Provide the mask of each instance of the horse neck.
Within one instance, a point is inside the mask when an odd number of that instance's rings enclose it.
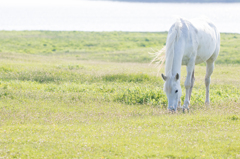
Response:
[[[185,43],[183,39],[181,37],[179,40],[175,41],[174,45],[174,49],[173,56],[168,57],[171,59],[168,60],[168,64],[167,64],[169,68],[166,68],[169,70],[168,73],[166,69],[166,74],[168,74],[170,76],[174,76],[178,73],[180,76],[181,74],[181,68],[183,55],[184,51]]]

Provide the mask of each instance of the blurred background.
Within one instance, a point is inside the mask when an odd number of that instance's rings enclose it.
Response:
[[[169,27],[175,22],[176,17],[183,17],[189,19],[202,16],[207,17],[214,22],[220,31],[220,32],[233,33],[240,33],[240,14],[239,10],[240,6],[240,0],[202,0],[169,0],[117,0],[102,1],[78,0],[37,0],[33,1],[27,0],[9,0],[0,2],[0,30],[40,30],[63,31],[118,31],[151,32],[157,32],[168,31]]]

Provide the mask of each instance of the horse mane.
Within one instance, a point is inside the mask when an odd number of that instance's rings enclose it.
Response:
[[[166,76],[171,76],[172,74],[172,68],[174,56],[174,45],[176,40],[178,40],[181,35],[181,30],[180,30],[182,26],[182,19],[180,18],[178,18],[174,25],[170,28],[169,32],[167,37],[166,46],[165,46],[159,51],[155,53],[155,57],[151,62],[151,63],[156,62],[156,63],[158,67],[158,74],[164,63],[165,61],[165,72]]]

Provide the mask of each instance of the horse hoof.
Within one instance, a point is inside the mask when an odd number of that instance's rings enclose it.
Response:
[[[168,112],[173,114],[177,112],[177,110],[173,109],[168,109]]]
[[[189,108],[183,108],[183,112],[184,114],[186,109],[189,114]]]

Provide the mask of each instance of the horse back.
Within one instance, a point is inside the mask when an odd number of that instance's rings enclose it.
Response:
[[[189,32],[188,38],[186,46],[186,52],[188,53],[184,54],[190,58],[191,58],[194,53],[196,54],[195,57],[196,57],[195,62],[197,64],[207,61],[209,58],[214,57],[212,56],[217,57],[219,51],[220,45],[220,34],[217,29],[215,25],[210,21],[206,19],[200,18],[202,19],[194,19],[188,22],[189,24],[188,28]]]

